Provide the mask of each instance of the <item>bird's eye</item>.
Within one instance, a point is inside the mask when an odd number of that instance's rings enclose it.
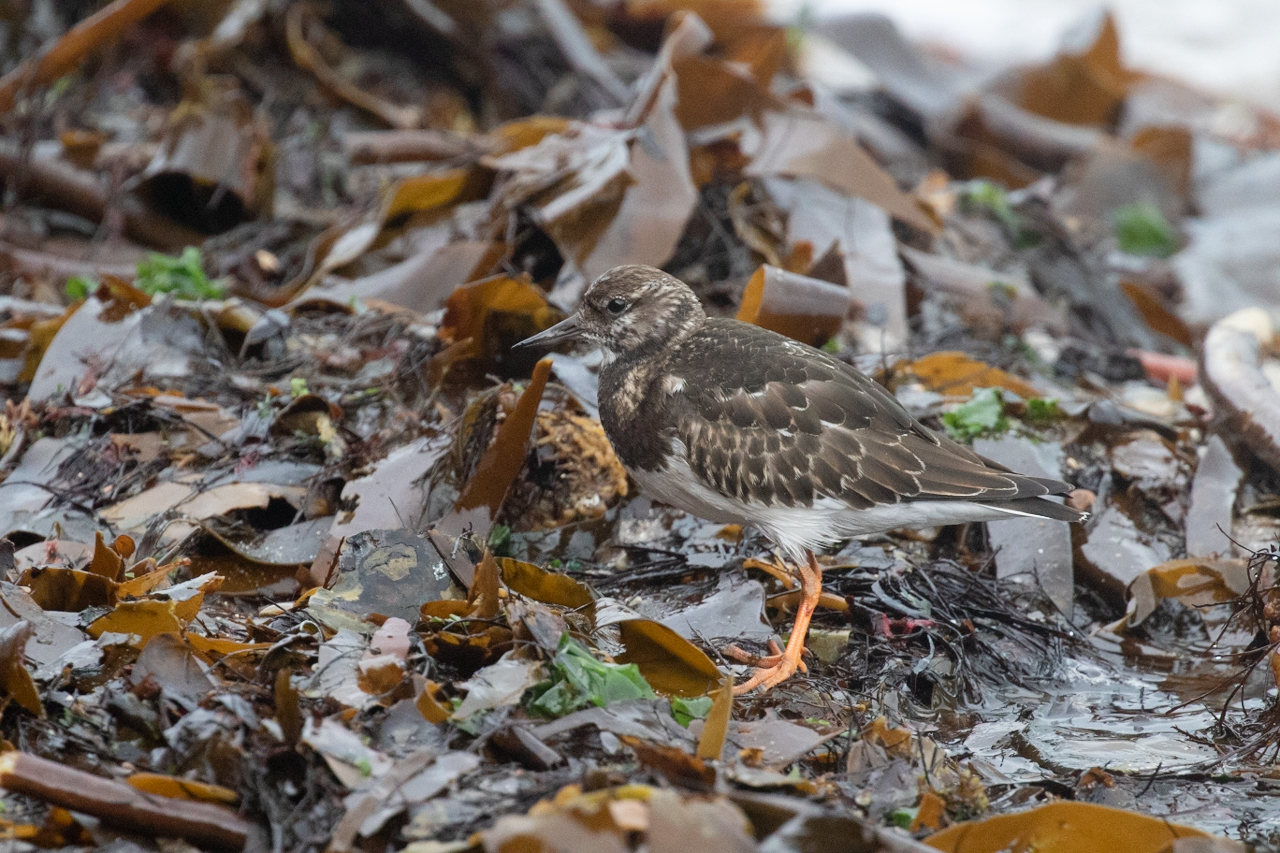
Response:
[[[606,309],[610,314],[619,315],[627,309],[628,303],[623,298],[613,298],[605,305]]]

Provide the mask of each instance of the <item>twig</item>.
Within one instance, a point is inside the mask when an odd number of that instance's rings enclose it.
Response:
[[[422,122],[422,112],[419,108],[396,105],[374,94],[366,92],[346,79],[329,66],[324,57],[308,38],[311,27],[320,25],[314,16],[317,8],[315,4],[299,2],[291,5],[286,14],[285,25],[288,47],[296,64],[313,75],[322,86],[338,97],[374,116],[394,128],[405,129],[419,127]]]
[[[493,146],[486,143],[482,136],[468,137],[460,134],[428,129],[403,129],[398,130],[354,131],[343,134],[341,141],[344,151],[353,164],[359,165],[427,161],[434,162],[479,156],[490,152]]]
[[[20,94],[50,83],[71,71],[88,55],[120,37],[126,29],[166,4],[169,0],[118,0],[72,27],[47,50],[22,62],[19,66],[0,79],[0,113],[9,112]]]
[[[578,18],[563,0],[537,0],[536,5],[565,58],[574,69],[590,78],[618,104],[625,104],[630,98],[629,87],[618,77],[598,52]]]
[[[215,804],[157,796],[134,788],[123,782],[103,778],[19,751],[0,754],[0,788],[39,798],[62,807],[94,816],[109,824],[155,837],[180,837],[194,843],[232,850],[242,850],[254,826],[232,810]]]
[[[107,192],[92,175],[59,161],[27,160],[14,151],[14,146],[5,140],[0,140],[0,179],[10,179],[23,196],[78,215],[97,223],[103,223],[110,206]],[[138,242],[155,248],[174,250],[203,243],[203,236],[145,208],[137,199],[126,198],[123,212],[126,234]]]

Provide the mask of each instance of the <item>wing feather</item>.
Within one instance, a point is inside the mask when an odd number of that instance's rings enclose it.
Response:
[[[679,373],[682,363],[704,366],[705,381],[691,382],[669,398],[675,435],[688,447],[690,468],[707,483],[727,495],[767,505],[806,506],[823,496],[841,499],[853,508],[915,500],[1015,501],[1069,491],[1068,483],[1017,474],[917,422],[884,388],[840,361],[764,330],[730,321],[711,320],[671,354],[671,368]]]

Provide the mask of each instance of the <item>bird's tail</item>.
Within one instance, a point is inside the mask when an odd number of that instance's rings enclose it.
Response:
[[[1040,497],[1033,497],[1000,502],[994,502],[987,504],[990,508],[1017,516],[1046,518],[1080,524],[1089,518],[1089,513],[1080,511],[1060,503]]]

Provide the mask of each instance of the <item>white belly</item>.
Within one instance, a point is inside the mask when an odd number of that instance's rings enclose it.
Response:
[[[743,502],[722,494],[703,483],[692,471],[682,453],[671,454],[667,470],[656,471],[628,470],[643,492],[652,498],[713,522],[747,524],[755,526],[793,560],[802,559],[806,550],[820,550],[851,538],[905,527],[920,528],[972,522],[1008,519],[1027,515],[987,504],[952,500],[912,501],[858,510],[833,497],[818,497],[810,507],[768,506],[754,502]]]

